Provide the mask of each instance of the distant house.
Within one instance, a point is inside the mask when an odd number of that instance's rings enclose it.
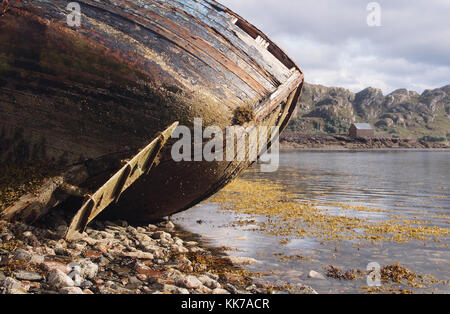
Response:
[[[354,138],[371,138],[375,136],[375,132],[371,125],[367,123],[356,123],[352,124],[349,130],[349,135]]]

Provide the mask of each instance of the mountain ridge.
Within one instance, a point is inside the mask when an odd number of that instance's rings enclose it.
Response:
[[[330,87],[305,83],[304,90],[297,107],[297,111],[288,128],[289,132],[341,134],[347,133],[352,122],[364,122],[371,123],[379,134],[388,134],[393,137],[404,138],[422,138],[426,137],[437,140],[445,140],[450,139],[450,84],[439,88],[425,90],[422,94],[404,89],[398,89],[386,95],[379,89],[369,87],[357,93],[341,87]]]

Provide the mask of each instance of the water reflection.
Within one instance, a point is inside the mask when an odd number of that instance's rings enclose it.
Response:
[[[373,151],[361,151],[291,150],[283,152],[280,158],[281,165],[279,171],[271,174],[258,172],[258,166],[248,171],[243,178],[251,180],[267,179],[282,184],[289,191],[294,192],[300,201],[315,201],[320,208],[333,215],[362,218],[377,221],[383,221],[390,215],[399,215],[427,220],[432,225],[448,228],[450,209],[450,151],[379,150]],[[176,222],[188,230],[203,235],[212,245],[233,247],[239,249],[232,254],[252,257],[265,262],[248,268],[252,271],[271,271],[265,280],[282,280],[293,283],[300,282],[308,284],[322,293],[335,292],[360,292],[365,281],[313,280],[306,276],[311,269],[324,273],[323,267],[330,264],[348,269],[359,269],[364,270],[369,262],[377,262],[383,266],[396,262],[418,273],[435,275],[439,280],[450,280],[449,264],[450,260],[449,241],[448,237],[439,243],[427,242],[416,240],[405,243],[378,242],[372,245],[356,245],[353,241],[327,242],[317,239],[305,239],[291,238],[288,243],[280,243],[281,238],[258,231],[254,231],[254,225],[235,225],[237,214],[223,210],[217,205],[207,201],[186,212],[175,216]],[[449,286],[440,284],[424,290],[417,288],[410,290],[430,292],[450,292]],[[362,206],[375,210],[370,212],[352,210],[351,206]],[[286,260],[279,260],[283,256],[302,256]],[[239,215],[239,220],[255,219],[244,215]],[[344,211],[339,204],[346,204],[350,207]]]

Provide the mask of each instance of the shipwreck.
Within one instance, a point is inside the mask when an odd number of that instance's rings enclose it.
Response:
[[[244,126],[279,126],[282,131],[290,120],[302,91],[304,79],[302,71],[280,48],[258,29],[234,12],[212,0],[78,0],[80,12],[73,12],[68,5],[70,1],[52,0],[0,0],[0,173],[3,187],[0,191],[1,218],[34,222],[71,195],[84,199],[70,226],[66,238],[72,238],[83,231],[89,222],[102,212],[138,223],[143,223],[188,209],[214,194],[251,165],[252,161],[174,162],[170,154],[174,140],[170,137],[178,124],[193,128],[194,118],[202,118],[205,126],[214,125],[224,128],[237,124]],[[78,25],[68,22],[68,14],[78,14]],[[37,173],[38,180],[28,178]],[[21,182],[10,183],[15,178]]]

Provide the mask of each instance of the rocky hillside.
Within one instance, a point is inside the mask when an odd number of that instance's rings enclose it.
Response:
[[[435,141],[450,139],[450,85],[432,90],[426,90],[422,94],[404,89],[399,89],[385,96],[381,90],[370,87],[358,93],[354,93],[343,88],[306,84],[301,100],[298,106],[298,113],[289,126],[289,131],[305,133],[347,133],[349,127],[352,122],[370,122],[380,134],[389,134],[394,137],[407,138],[427,138]]]

